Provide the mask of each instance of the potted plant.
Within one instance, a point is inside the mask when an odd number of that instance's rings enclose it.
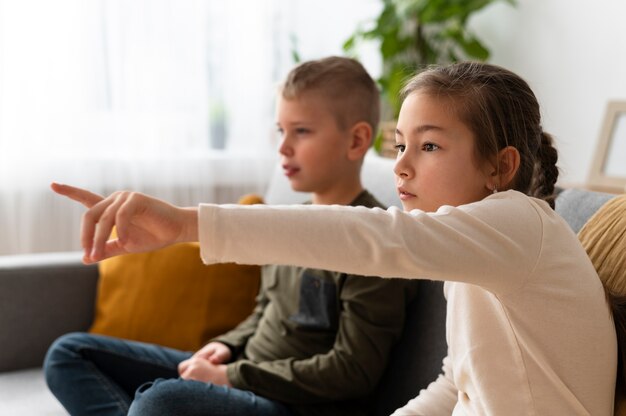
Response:
[[[383,8],[379,15],[365,27],[361,24],[345,42],[343,48],[346,53],[354,56],[357,48],[360,44],[378,40],[382,64],[382,73],[378,80],[381,90],[383,106],[383,120],[396,120],[399,113],[401,103],[399,93],[406,79],[431,64],[442,64],[464,60],[475,60],[484,61],[489,58],[489,51],[477,36],[468,29],[468,21],[471,15],[497,0],[382,0]],[[384,154],[389,149],[384,149],[389,123],[381,123],[381,130],[375,142],[376,149]],[[393,131],[396,123],[392,121],[391,142],[393,142]],[[514,0],[504,0],[514,5]]]

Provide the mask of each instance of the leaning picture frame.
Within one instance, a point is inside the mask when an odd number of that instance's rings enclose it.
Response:
[[[599,190],[619,193],[626,192],[626,101],[610,101],[607,106],[596,149],[589,176],[589,185]]]

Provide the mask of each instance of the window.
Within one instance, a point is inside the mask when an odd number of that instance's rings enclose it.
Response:
[[[53,195],[47,187],[51,181],[71,183],[103,194],[122,188],[147,192],[181,205],[202,202],[231,202],[244,192],[263,192],[276,160],[273,112],[276,86],[292,65],[290,35],[295,34],[304,59],[340,53],[341,44],[359,21],[374,13],[379,0],[352,0],[336,5],[334,1],[258,0],[0,0],[0,228],[9,237],[0,242],[0,254],[76,249],[81,207]]]

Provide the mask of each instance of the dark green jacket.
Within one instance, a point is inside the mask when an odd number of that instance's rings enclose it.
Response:
[[[406,307],[415,294],[415,282],[401,279],[384,279],[376,277],[362,277],[327,271],[275,265],[263,267],[261,288],[254,313],[233,330],[213,340],[227,344],[233,352],[234,361],[228,365],[227,372],[230,382],[235,388],[251,391],[261,396],[285,403],[298,415],[366,415],[367,397],[375,388],[386,366],[390,351],[401,335],[405,320]],[[365,191],[350,204],[354,206],[381,207],[372,195]],[[353,261],[371,261],[356,257]]]

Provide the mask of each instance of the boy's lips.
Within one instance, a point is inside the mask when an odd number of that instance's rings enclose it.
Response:
[[[399,197],[402,200],[411,199],[409,198],[414,198],[416,195],[406,191],[404,188],[400,187],[397,188],[397,189]]]
[[[284,173],[288,178],[291,177],[300,171],[300,169],[294,166],[288,165],[283,165],[282,168]]]

